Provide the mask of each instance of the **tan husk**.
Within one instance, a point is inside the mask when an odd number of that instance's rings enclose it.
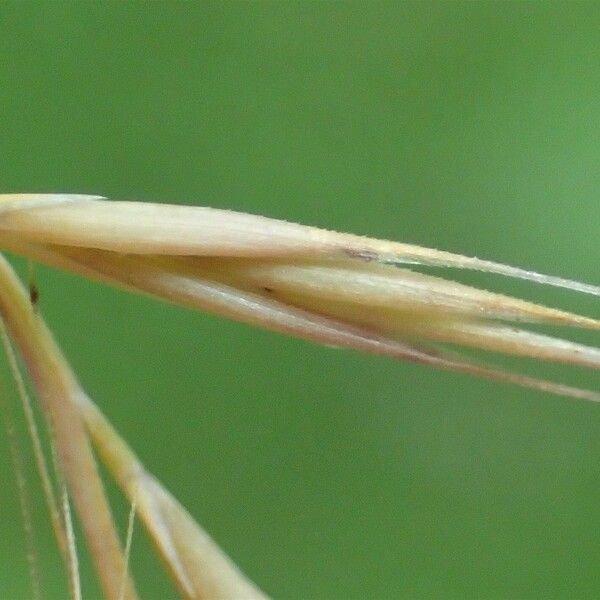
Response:
[[[351,258],[358,261],[391,264],[415,264],[485,271],[600,296],[600,286],[592,285],[474,258],[408,244],[330,231],[314,227],[238,212],[205,207],[119,201],[107,201],[104,197],[75,194],[0,194],[0,237],[14,235],[21,241],[104,249],[121,253],[237,257]]]
[[[334,346],[349,347],[579,398],[600,401],[600,394],[504,372],[457,358],[438,344],[462,345],[485,350],[596,368],[600,367],[599,349],[529,331],[521,324],[536,323],[600,329],[600,321],[483,290],[406,269],[407,263],[485,270],[600,296],[600,288],[480,260],[404,244],[339,233],[242,213],[201,207],[110,201],[96,197],[73,195],[0,195],[0,246],[36,260],[132,291]]]

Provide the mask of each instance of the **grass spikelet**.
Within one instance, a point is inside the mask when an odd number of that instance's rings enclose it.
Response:
[[[330,345],[368,351],[574,397],[600,401],[600,392],[580,390],[497,370],[457,357],[447,346],[465,346],[488,351],[594,368],[600,367],[599,349],[526,330],[527,323],[600,329],[598,320],[475,288],[407,269],[410,264],[481,270],[600,296],[599,287],[476,259],[400,243],[340,233],[252,215],[202,207],[111,201],[96,196],[43,195],[7,195],[0,198],[0,246],[36,260],[133,291]]]
[[[530,325],[552,325],[600,330],[600,320],[471,287],[410,269],[416,265],[479,270],[600,296],[600,287],[477,259],[400,243],[344,234],[252,215],[201,207],[110,201],[97,196],[29,194],[0,196],[0,248],[110,285],[323,344],[382,355],[579,399],[600,401],[600,391],[587,390],[503,371],[457,356],[456,346],[595,369],[600,368],[600,349],[531,330]],[[8,263],[0,257],[0,315],[21,354],[41,400],[67,486],[82,525],[106,597],[113,600],[137,598],[134,586],[127,574],[134,515],[143,523],[183,598],[261,598],[265,595],[244,575],[166,489],[152,475],[83,390]],[[89,440],[131,504],[125,553],[121,548],[89,445]],[[65,546],[64,524],[57,529],[60,545]]]

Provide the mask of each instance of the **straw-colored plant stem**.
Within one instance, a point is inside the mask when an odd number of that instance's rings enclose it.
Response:
[[[0,255],[0,313],[24,359],[33,382],[51,422],[51,428],[67,480],[107,599],[118,600],[125,565],[110,512],[87,438],[88,429],[105,464],[130,501],[136,503],[137,512],[149,531],[183,597],[191,599],[202,598],[263,598],[263,594],[247,579],[167,491],[146,471],[141,463],[82,389],[44,322],[32,307],[26,292],[9,264]],[[125,599],[137,597],[130,581],[125,587]]]
[[[12,465],[15,475],[15,480],[22,521],[24,529],[28,568],[31,585],[31,600],[42,600],[40,581],[39,559],[37,549],[32,520],[31,496],[26,477],[20,441],[16,429],[16,425],[11,404],[2,389],[0,401],[0,409],[5,425]],[[1,318],[0,320],[0,334],[4,346],[11,345]]]
[[[104,594],[108,600],[118,600],[119,584],[123,570],[123,558],[114,523],[81,415],[74,404],[68,401],[77,385],[67,370],[56,346],[41,320],[31,306],[28,296],[7,261],[0,256],[0,313],[11,335],[23,357],[49,423],[59,460],[84,531],[86,540],[97,571]],[[125,592],[125,599],[133,600],[138,597],[132,583],[128,582]]]
[[[168,491],[151,475],[146,471],[143,465],[96,406],[80,391],[77,400],[89,430],[103,461],[129,500],[136,503],[136,510],[149,532],[183,597],[187,599],[205,598],[214,599],[255,599],[264,598],[264,594],[242,574],[232,561],[228,558]]]

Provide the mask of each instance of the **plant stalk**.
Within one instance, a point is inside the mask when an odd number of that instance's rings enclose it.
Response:
[[[121,548],[114,522],[83,421],[76,406],[69,400],[77,383],[61,356],[53,339],[32,307],[28,296],[12,268],[4,257],[0,256],[0,313],[24,360],[37,392],[55,442],[60,465],[63,470],[105,597],[109,600],[118,600],[120,591],[124,562]],[[137,595],[133,583],[130,579],[126,586],[124,599],[137,600]]]

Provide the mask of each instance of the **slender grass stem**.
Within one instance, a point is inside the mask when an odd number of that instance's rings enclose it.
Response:
[[[125,595],[128,572],[129,572],[129,564],[130,560],[136,511],[137,503],[136,494],[134,493],[130,508],[128,519],[126,538],[124,553],[124,563],[123,574],[121,582],[119,600],[123,600]]]
[[[48,508],[55,537],[66,566],[68,562],[66,533],[61,518],[55,491],[45,455],[43,449],[30,398],[13,348],[7,333],[4,321],[0,319],[0,334],[4,350],[7,356],[11,372],[16,384],[18,394],[20,398],[33,448],[38,473]]]
[[[33,526],[31,496],[25,473],[22,451],[16,431],[16,426],[13,413],[8,398],[2,392],[0,403],[4,419],[11,458],[15,476],[18,497],[25,536],[25,541],[27,552],[27,559],[31,589],[32,600],[41,600],[41,583],[39,563],[39,559]],[[2,342],[5,348],[10,347],[3,321],[0,318],[0,333],[2,337]]]
[[[69,401],[75,380],[59,359],[60,355],[51,336],[47,332],[47,348],[40,348],[40,332],[45,329],[39,316],[32,309],[28,295],[6,260],[0,256],[0,313],[13,339],[20,350],[37,391],[56,444],[58,457],[84,531],[86,540],[105,596],[109,600],[117,600],[124,561],[114,522],[88,439],[84,424],[76,407]],[[138,597],[131,581],[127,585],[126,600],[133,600]],[[53,348],[55,352],[48,352],[48,348]]]
[[[147,470],[93,402],[85,394],[40,316],[33,311],[27,294],[5,259],[0,256],[0,311],[17,346],[23,356],[33,382],[50,417],[52,430],[61,464],[93,558],[106,596],[110,600],[118,600],[126,561],[120,549],[110,513],[89,445],[84,424],[94,441],[104,463],[129,500],[136,503],[136,510],[151,536],[183,597],[190,600],[201,598],[264,598],[264,594],[247,578],[175,499]],[[124,599],[131,600],[136,597],[129,578]],[[109,536],[110,545],[93,543],[104,540],[103,536]]]

